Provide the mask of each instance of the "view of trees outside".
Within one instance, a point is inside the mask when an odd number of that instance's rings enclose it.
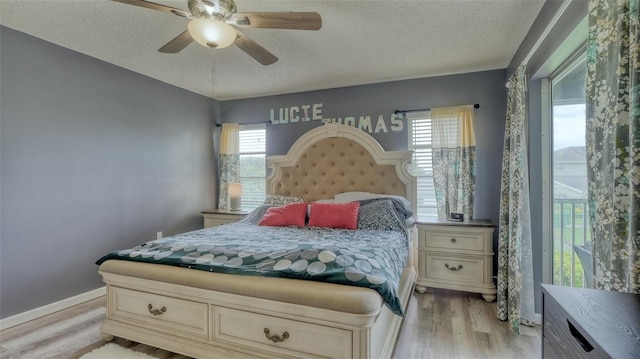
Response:
[[[581,287],[585,286],[583,275],[583,261],[590,261],[590,258],[581,258],[577,256],[574,246],[590,247],[590,235],[588,223],[586,155],[586,114],[585,83],[586,63],[583,58],[570,65],[566,71],[552,81],[552,132],[553,140],[552,147],[553,215],[553,284]]]
[[[242,210],[248,211],[254,209],[265,202],[266,185],[265,181],[266,175],[266,131],[263,125],[261,128],[250,127],[246,128],[241,128],[239,135],[240,173],[240,182],[243,187],[242,201],[241,204]]]
[[[243,185],[242,204],[242,210],[250,210],[254,209],[263,203],[265,199],[266,187],[265,181],[266,173],[266,169],[265,156],[253,155],[240,155],[240,181]]]

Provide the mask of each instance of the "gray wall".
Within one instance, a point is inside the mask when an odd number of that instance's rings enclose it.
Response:
[[[0,317],[3,318],[98,288],[103,285],[94,262],[108,251],[129,247],[154,238],[159,230],[168,235],[203,227],[200,211],[214,206],[215,178],[212,133],[217,103],[209,99],[0,26],[0,142],[0,237]]]
[[[379,116],[383,116],[388,128],[394,110],[416,109],[478,103],[482,106],[475,112],[476,130],[481,143],[486,139],[495,140],[486,131],[493,128],[497,118],[503,130],[506,104],[505,70],[483,72],[426,78],[308,92],[221,102],[221,115],[223,122],[233,122],[250,123],[270,120],[270,110],[275,108],[275,116],[278,120],[278,109],[319,103],[323,104],[323,118],[344,118],[350,116],[358,117],[369,115],[374,123]],[[321,125],[321,121],[300,121],[295,123],[272,125],[267,128],[268,146],[267,151],[269,155],[284,154],[295,141],[305,132],[317,126]],[[407,141],[406,125],[402,132],[390,131],[386,133],[371,133],[386,150],[399,150],[406,149]],[[490,145],[479,147],[479,151],[485,151]],[[503,133],[499,133],[500,139],[504,138]]]
[[[270,109],[275,109],[277,117],[278,109],[317,103],[323,103],[323,117],[338,117],[368,115],[377,120],[380,114],[389,123],[392,112],[397,109],[417,109],[479,103],[480,108],[474,111],[474,117],[477,146],[477,175],[474,214],[476,218],[492,219],[497,225],[499,221],[499,210],[500,188],[506,104],[505,70],[492,71],[400,81],[319,91],[223,102],[221,106],[221,115],[224,122],[257,122],[270,120]],[[267,151],[269,155],[285,154],[291,145],[304,133],[313,127],[321,125],[321,121],[300,122],[295,123],[272,125],[267,128]],[[407,138],[406,125],[401,132],[371,133],[386,150],[403,150],[407,148]]]

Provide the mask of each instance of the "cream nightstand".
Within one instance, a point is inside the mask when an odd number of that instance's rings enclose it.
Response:
[[[491,220],[472,220],[461,222],[455,222],[444,220],[435,220],[431,222],[418,222],[418,272],[416,280],[416,290],[421,293],[425,292],[427,287],[440,288],[480,293],[486,301],[490,302],[496,299],[496,288],[493,282],[493,233],[496,226]]]
[[[229,223],[236,222],[244,218],[249,212],[245,211],[232,211],[221,209],[210,209],[212,210],[201,211],[204,219],[204,228],[212,227]]]

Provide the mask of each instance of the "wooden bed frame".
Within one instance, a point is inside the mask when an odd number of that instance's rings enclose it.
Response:
[[[387,358],[391,356],[402,320],[387,309],[378,293],[370,289],[335,284],[279,278],[268,278],[211,273],[163,265],[114,260],[102,264],[99,271],[107,285],[107,313],[101,328],[103,337],[110,341],[116,336],[197,358]],[[415,205],[415,179],[407,173],[406,166],[412,157],[410,151],[385,151],[371,136],[360,130],[345,125],[329,124],[311,130],[296,141],[286,156],[271,156],[267,161],[272,170],[267,180],[268,193],[303,197],[310,201],[332,197],[338,193],[356,191],[401,195],[407,198]],[[412,230],[412,251],[402,278],[399,294],[405,309],[413,287],[415,276],[415,230]]]

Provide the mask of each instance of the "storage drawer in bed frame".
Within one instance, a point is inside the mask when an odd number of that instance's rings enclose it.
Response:
[[[101,329],[103,338],[108,341],[117,336],[192,357],[203,358],[336,358],[367,359],[390,358],[402,319],[383,306],[380,311],[368,314],[349,313],[257,298],[128,276],[116,273],[100,272],[107,285],[107,314]],[[415,277],[415,271],[411,265],[404,271],[407,278],[399,289],[405,307],[413,288],[412,283]]]

